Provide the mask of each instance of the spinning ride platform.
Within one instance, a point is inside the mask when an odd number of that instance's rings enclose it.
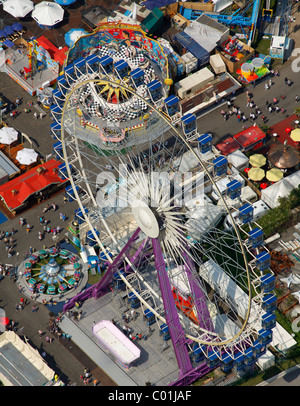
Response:
[[[79,257],[70,252],[65,250],[61,250],[62,256],[59,251],[54,248],[36,251],[29,259],[22,262],[18,269],[19,279],[19,283],[24,289],[24,293],[28,296],[32,296],[33,291],[38,294],[37,301],[42,302],[43,298],[48,301],[51,296],[55,302],[62,299],[71,298],[84,288],[87,282],[88,275],[86,266]],[[68,255],[66,257],[66,251]]]

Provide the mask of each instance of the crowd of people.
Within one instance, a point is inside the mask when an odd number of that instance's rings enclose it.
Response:
[[[285,99],[285,95],[281,94],[280,98],[274,98],[270,101],[266,101],[265,106],[261,107],[255,103],[253,94],[249,89],[246,92],[247,99],[246,106],[246,111],[234,103],[234,99],[227,100],[227,105],[228,109],[226,112],[223,108],[221,111],[221,115],[226,122],[230,117],[235,116],[238,122],[244,123],[242,129],[244,130],[246,127],[245,122],[250,121],[252,125],[258,125],[256,120],[260,118],[261,121],[264,125],[268,120],[266,114],[277,113],[284,114],[286,110],[279,105],[281,101]],[[274,83],[271,78],[265,84],[265,91],[269,90]],[[289,87],[293,85],[293,82],[289,79],[285,77],[285,84]],[[296,96],[294,101],[298,102],[300,97]],[[273,75],[275,76],[279,75],[274,72]]]
[[[50,234],[54,238],[60,233],[62,229],[60,225],[54,227],[50,225],[50,219],[45,218],[44,214],[51,210],[56,211],[58,207],[54,203],[50,204],[47,204],[44,208],[41,215],[38,216],[38,221],[40,226],[42,226],[42,230],[38,230],[38,238],[41,242],[45,237],[45,235]],[[19,225],[21,229],[26,223],[26,233],[29,234],[33,227],[28,223],[26,221],[23,217],[19,217]],[[65,213],[59,213],[59,219],[66,222],[67,217]],[[6,246],[8,243],[7,238],[8,240],[7,231],[4,236],[6,238],[5,242]],[[12,243],[11,239],[13,234],[15,232],[14,228],[8,241]],[[3,234],[0,233],[0,240]],[[8,250],[12,246],[8,245]]]

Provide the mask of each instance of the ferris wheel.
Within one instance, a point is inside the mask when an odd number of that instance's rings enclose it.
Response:
[[[81,294],[81,299],[101,296],[108,284],[113,284],[115,291],[125,289],[131,306],[141,306],[147,324],[158,323],[163,340],[172,340],[179,369],[178,385],[187,384],[208,371],[203,366],[204,361],[208,369],[220,365],[226,371],[251,367],[272,340],[272,329],[275,325],[274,314],[274,277],[269,269],[270,257],[263,245],[263,232],[253,221],[253,209],[249,203],[239,205],[237,222],[230,213],[234,202],[240,201],[241,183],[235,179],[226,159],[213,151],[210,135],[198,135],[195,117],[187,115],[178,120],[178,100],[164,93],[161,85],[148,82],[147,92],[142,95],[134,84],[135,79],[132,74],[130,82],[118,79],[116,71],[108,75],[102,69],[101,60],[98,56],[97,65],[94,59],[81,61],[80,70],[75,64],[65,69],[65,75],[58,81],[58,88],[53,94],[55,102],[51,109],[54,120],[50,130],[57,141],[54,145],[55,152],[64,162],[60,167],[61,176],[69,177],[70,185],[65,192],[78,201],[81,240],[89,239],[97,243],[107,261],[107,269],[101,281]],[[229,174],[231,181],[227,184],[225,196],[219,189],[217,182]],[[125,114],[134,111],[135,115],[119,120],[108,113],[109,109]],[[233,223],[231,233],[224,229],[223,220],[227,214]],[[138,104],[144,108],[132,110],[132,103]],[[71,299],[64,310],[74,305]],[[218,200],[210,198],[213,190]],[[88,109],[87,101],[96,108]]]

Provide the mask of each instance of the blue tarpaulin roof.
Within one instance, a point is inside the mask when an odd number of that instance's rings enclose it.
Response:
[[[205,49],[197,42],[191,37],[183,31],[183,32],[179,33],[175,35],[175,41],[179,42],[187,51],[192,53],[200,62],[207,62],[209,58],[209,52]]]
[[[152,10],[156,7],[160,8],[173,3],[176,1],[172,0],[147,0],[143,2],[142,1],[142,5],[146,7],[147,9]]]
[[[11,41],[7,39],[2,43],[6,46],[9,47],[13,47],[15,44]]]

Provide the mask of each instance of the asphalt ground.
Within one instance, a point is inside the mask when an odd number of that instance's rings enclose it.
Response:
[[[39,337],[38,330],[46,331],[49,320],[49,309],[39,304],[37,312],[31,313],[32,302],[28,304],[22,311],[16,311],[15,306],[21,298],[17,285],[7,276],[0,282],[0,306],[4,308],[7,316],[16,321],[19,334],[27,337],[34,347],[47,353],[46,360],[65,383],[83,385],[80,376],[89,361],[91,370],[96,369],[92,361],[87,359],[86,355],[72,344],[72,340],[67,344],[55,338],[51,344],[46,343],[45,339]],[[291,62],[287,61],[283,66],[277,66],[281,76],[272,77],[273,84],[269,90],[265,90],[263,81],[254,87],[250,84],[249,89],[253,94],[253,99],[256,104],[263,109],[263,113],[267,118],[267,125],[271,125],[292,114],[296,106],[295,96],[300,95],[299,78],[299,73],[292,70]],[[32,146],[44,157],[52,152],[53,140],[50,135],[49,127],[52,121],[47,110],[44,119],[33,120],[34,107],[27,116],[22,107],[26,105],[28,101],[36,102],[36,98],[29,95],[16,83],[4,73],[0,73],[0,92],[13,102],[19,95],[23,102],[19,109],[19,114],[13,121],[9,116],[6,120],[7,124],[28,135],[32,141]],[[9,231],[13,228],[17,230],[15,238],[14,256],[8,260],[4,244],[0,240],[0,263],[7,263],[18,264],[24,257],[30,246],[39,249],[44,245],[49,248],[54,243],[48,234],[42,242],[38,241],[38,231],[40,227],[38,219],[46,202],[34,207],[22,214],[33,228],[28,236],[25,229],[19,229],[18,218],[8,220],[0,226],[0,230]],[[225,123],[219,111],[225,106],[218,105],[213,107],[210,112],[199,115],[198,128],[200,133],[209,132],[213,134],[213,142],[215,143],[242,130],[243,123],[238,122],[236,117],[230,117]],[[66,223],[61,223],[59,219],[59,212],[62,210],[70,220],[77,206],[76,202],[63,204],[62,194],[58,194],[54,197],[49,199],[50,204],[54,203],[58,205],[57,211],[48,213],[45,217],[49,219],[51,225],[63,227],[60,238],[64,237]],[[280,99],[279,105],[286,110],[283,116],[279,113],[269,113],[264,108],[266,101],[271,101],[275,97]],[[246,95],[244,91],[237,95],[235,102],[249,118],[250,109],[246,105]],[[100,384],[107,385],[112,384],[101,370],[96,370],[95,374],[101,373]],[[294,82],[290,88],[284,85],[285,76]],[[248,120],[244,125],[249,126],[253,124]],[[31,146],[29,142],[25,140],[25,147]]]

